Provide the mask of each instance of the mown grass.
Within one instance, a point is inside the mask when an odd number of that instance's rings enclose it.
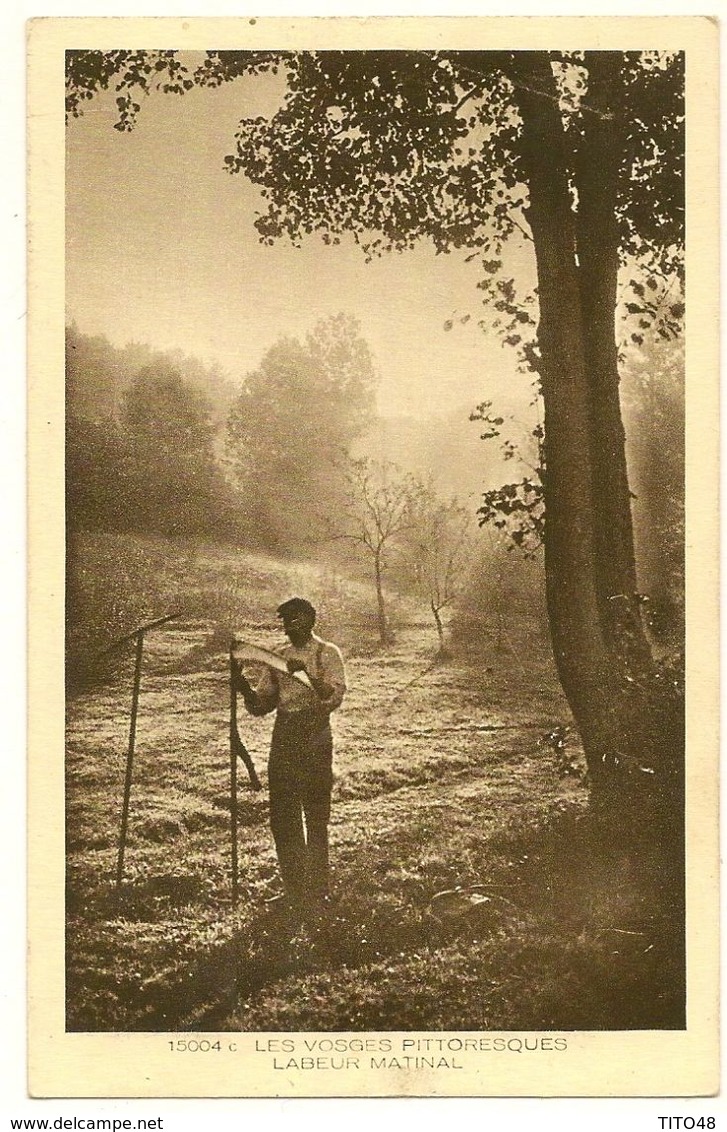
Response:
[[[437,839],[438,853],[400,859],[396,866],[371,854],[364,869],[355,866],[346,877],[343,896],[328,920],[308,931],[297,969],[267,986],[222,1020],[225,1028],[299,1030],[393,1029],[458,1030],[679,1028],[685,1024],[681,925],[661,874],[662,892],[656,891],[644,861],[637,870],[627,855],[613,851],[611,836],[597,826],[577,798],[551,806],[537,826],[486,835],[448,818],[446,844]],[[443,921],[433,917],[431,901],[438,888],[475,882],[491,902],[473,907],[476,914]],[[425,832],[431,844],[432,822],[428,818]],[[472,806],[474,821],[483,816]]]
[[[436,641],[426,622],[400,627],[396,643],[383,653],[366,630],[370,594],[320,569],[246,558],[230,550],[201,548],[181,564],[176,547],[159,545],[144,600],[154,616],[163,597],[183,602],[186,613],[174,627],[149,637],[145,661],[124,885],[115,892],[114,877],[130,693],[128,661],[115,668],[116,679],[68,700],[67,1026],[73,1030],[621,1029],[683,1026],[683,939],[677,864],[632,844],[588,810],[578,743],[570,736],[565,763],[542,738],[569,719],[543,643],[512,628],[507,648],[498,650],[494,633],[446,664],[432,664]],[[230,624],[272,644],[277,635],[268,612],[291,590],[303,590],[319,603],[324,631],[345,644],[351,689],[336,719],[336,776],[331,834],[335,896],[324,914],[296,928],[267,910],[264,899],[277,890],[277,871],[267,821],[267,797],[241,787],[238,804],[242,892],[235,908],[230,895],[226,651]],[[127,592],[133,553],[151,554],[143,542],[125,559],[118,544],[97,538],[86,546],[87,585],[93,597],[84,626],[90,636],[103,626],[100,569],[112,574],[108,592]],[[242,718],[241,727],[263,778],[271,721]],[[437,893],[459,889],[486,897],[460,915],[435,915]]]

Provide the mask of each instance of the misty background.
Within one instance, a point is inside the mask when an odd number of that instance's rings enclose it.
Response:
[[[283,95],[282,79],[265,74],[213,89],[190,89],[182,100],[151,97],[132,132],[118,132],[116,99],[103,92],[68,126],[66,184],[67,519],[70,539],[68,612],[72,615],[80,540],[87,532],[119,532],[210,540],[289,557],[342,560],[354,574],[366,566],[331,536],[331,517],[346,508],[343,460],[368,460],[380,476],[414,476],[445,502],[453,498],[472,515],[472,554],[492,561],[491,573],[527,572],[526,589],[542,590],[537,546],[526,568],[515,553],[505,530],[477,529],[482,493],[530,474],[538,461],[532,431],[540,423],[540,406],[531,375],[519,373],[515,351],[503,345],[478,285],[481,267],[462,251],[439,255],[427,245],[367,261],[352,241],[335,245],[315,240],[262,246],[252,225],[262,199],[249,180],[228,175],[223,164],[241,114],[271,114]],[[678,631],[681,621],[683,505],[683,353],[647,336],[641,350],[631,346],[624,360],[622,385],[641,586],[650,599],[655,622]],[[535,283],[531,244],[509,242],[506,265],[524,294]],[[471,415],[484,400],[502,423],[496,436]],[[389,580],[406,586],[406,570]]]

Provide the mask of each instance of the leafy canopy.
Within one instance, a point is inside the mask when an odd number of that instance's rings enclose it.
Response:
[[[249,74],[283,73],[287,83],[282,103],[272,118],[242,118],[227,165],[230,172],[243,172],[260,187],[266,206],[256,225],[266,243],[282,235],[295,240],[316,231],[335,243],[349,231],[368,254],[409,246],[424,235],[441,251],[464,247],[498,258],[502,239],[516,232],[527,234],[527,191],[519,149],[521,126],[515,95],[524,52],[386,50],[326,52],[207,52],[202,62],[180,52],[67,52],[67,111],[76,117],[97,90],[116,89],[120,129],[131,129],[142,104],[137,99],[155,89],[180,95],[194,86],[217,86]],[[618,116],[623,151],[617,204],[623,256],[642,253],[647,248],[672,267],[680,262],[684,207],[684,58],[680,53],[621,52],[623,104]],[[550,52],[550,58],[573,180],[573,208],[577,209],[577,157],[595,111],[588,106],[588,52]]]

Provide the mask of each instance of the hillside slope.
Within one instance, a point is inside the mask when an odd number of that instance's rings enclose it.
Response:
[[[678,951],[664,905],[652,899],[616,846],[598,852],[585,812],[586,791],[577,777],[579,749],[571,739],[567,759],[553,752],[542,736],[569,718],[547,654],[536,641],[520,642],[527,671],[486,640],[480,653],[433,666],[434,637],[426,622],[400,628],[396,645],[382,653],[359,631],[358,646],[347,649],[350,692],[335,718],[336,764],[331,842],[335,892],[326,915],[295,932],[268,911],[265,901],[278,887],[265,795],[241,785],[238,806],[241,864],[241,900],[232,906],[230,882],[227,644],[218,619],[188,613],[148,639],[143,675],[125,878],[119,894],[113,888],[130,702],[131,662],[117,663],[114,679],[69,700],[67,736],[67,1025],[70,1030],[247,1030],[656,1028],[680,1025],[682,1000]],[[240,728],[263,778],[271,721],[242,718]],[[263,644],[274,639],[272,619],[249,626]],[[274,592],[282,580],[273,570],[265,578]],[[238,561],[238,578],[253,567]]]

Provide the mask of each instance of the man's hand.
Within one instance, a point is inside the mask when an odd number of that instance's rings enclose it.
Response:
[[[291,675],[297,672],[304,672],[308,677],[312,688],[319,698],[323,701],[332,694],[333,690],[332,686],[325,681],[314,677],[309,674],[304,663],[301,659],[291,657],[286,660],[287,669]]]
[[[240,662],[236,662],[235,675],[235,686],[237,691],[241,693],[246,700],[250,697],[254,698],[254,690],[244,674],[242,670],[242,666]]]

